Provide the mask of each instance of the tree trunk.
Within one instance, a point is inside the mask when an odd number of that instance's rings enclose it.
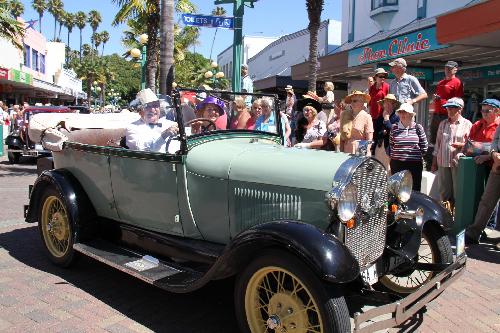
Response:
[[[317,53],[318,45],[318,40],[319,22],[315,23],[310,23],[308,28],[310,33],[309,62],[309,71],[308,90],[316,93],[316,86],[318,63],[318,57]]]
[[[161,47],[160,52],[160,79],[159,88],[160,94],[169,94],[171,90],[173,79],[173,66],[174,60],[173,56],[174,52],[174,36],[173,32],[174,28],[174,0],[161,0],[161,10],[160,43]]]
[[[43,15],[39,14],[39,31],[41,34],[42,26],[42,16]]]
[[[92,93],[91,84],[93,81],[92,82],[91,77],[88,77],[87,80],[87,101],[89,109],[91,107],[91,103]]]
[[[79,50],[81,51],[79,51],[80,57],[80,63],[82,59],[82,29],[80,29],[80,46]]]
[[[58,18],[54,17],[54,36],[53,40],[55,43],[56,39],[57,25],[57,19]]]
[[[158,65],[158,53],[159,45],[157,36],[159,31],[160,21],[160,17],[159,13],[153,13],[149,15],[148,20],[147,34],[148,34],[147,52],[146,67],[146,87],[156,92],[156,77]],[[157,1],[157,8],[159,8],[159,0],[154,0]]]

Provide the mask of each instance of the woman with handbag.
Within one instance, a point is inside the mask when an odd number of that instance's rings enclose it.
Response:
[[[400,119],[400,121],[392,126],[389,139],[390,153],[390,167],[392,172],[396,173],[400,171],[407,170],[411,173],[413,180],[413,191],[420,191],[421,187],[422,174],[423,170],[423,156],[427,150],[428,146],[427,139],[423,127],[419,124],[415,123],[414,119],[415,113],[412,104],[403,103],[396,111]]]

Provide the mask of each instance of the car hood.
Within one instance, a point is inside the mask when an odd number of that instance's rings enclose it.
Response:
[[[248,138],[243,139],[229,139],[206,142],[193,148],[188,152],[186,161],[187,171],[203,176],[256,183],[326,191],[331,190],[334,175],[344,161],[349,158],[348,154],[306,149],[288,148],[275,144],[268,143],[264,141],[252,142]]]

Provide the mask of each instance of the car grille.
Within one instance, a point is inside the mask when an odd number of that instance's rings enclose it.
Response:
[[[379,162],[372,159],[368,159],[355,169],[352,180],[357,189],[358,199],[357,198],[356,220],[357,226],[352,229],[345,228],[345,244],[351,251],[362,268],[373,262],[382,255],[385,245],[387,224],[386,226],[387,213],[386,209],[387,195],[387,173],[385,169]]]

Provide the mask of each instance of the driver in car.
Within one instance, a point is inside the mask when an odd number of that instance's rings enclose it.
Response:
[[[179,148],[178,141],[172,142],[172,137],[178,134],[178,126],[176,122],[165,119],[160,119],[160,101],[150,88],[148,88],[140,91],[137,95],[137,99],[139,103],[138,107],[141,118],[127,126],[126,131],[126,143],[129,149],[136,150],[156,152],[167,152],[167,145],[169,153],[175,153]]]
[[[212,130],[227,129],[227,116],[225,112],[224,113],[225,104],[222,100],[216,97],[212,96],[207,96],[202,102],[197,105],[196,110],[196,114],[197,118],[193,120],[191,127],[191,133],[196,134],[206,132]]]

